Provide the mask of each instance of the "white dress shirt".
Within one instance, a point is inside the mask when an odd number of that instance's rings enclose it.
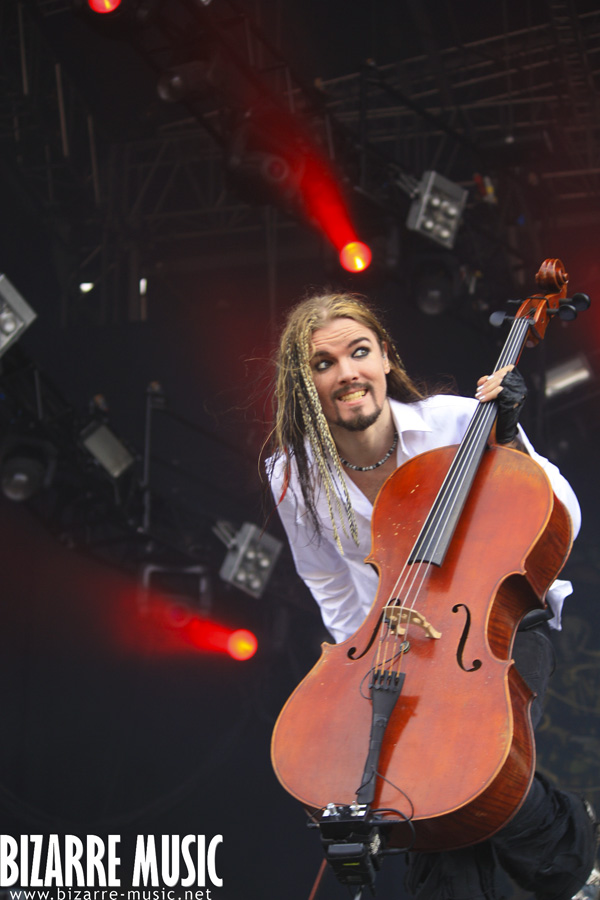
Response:
[[[365,618],[373,602],[378,585],[378,575],[374,569],[363,561],[370,551],[372,503],[351,480],[346,481],[358,527],[359,545],[343,531],[341,520],[337,522],[343,555],[336,544],[324,490],[317,490],[315,506],[322,526],[321,538],[316,534],[303,500],[295,463],[293,459],[289,486],[282,500],[284,463],[281,457],[275,464],[270,485],[289,540],[297,571],[310,590],[320,608],[324,624],[336,642],[341,642],[355,633]],[[407,404],[389,400],[398,436],[396,466],[412,457],[431,449],[460,443],[478,404],[478,400],[450,395],[437,395],[418,402]],[[580,511],[577,499],[571,487],[553,464],[535,452],[521,428],[520,436],[529,454],[545,471],[556,495],[566,507],[571,517],[574,537],[580,528]],[[560,616],[564,599],[573,591],[568,581],[556,580],[548,591],[547,600],[554,615],[550,625],[560,629]]]

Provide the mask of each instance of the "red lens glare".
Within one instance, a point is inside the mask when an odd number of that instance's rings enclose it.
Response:
[[[367,245],[358,241],[347,243],[340,252],[340,262],[343,268],[350,272],[360,272],[367,268],[370,264],[372,257],[371,251]]]
[[[102,14],[114,12],[121,4],[121,0],[88,0],[88,7],[94,12]]]
[[[227,642],[227,649],[230,656],[235,659],[240,660],[245,660],[251,658],[255,653],[257,649],[257,641],[255,636],[250,632],[246,630],[237,630],[230,635]]]

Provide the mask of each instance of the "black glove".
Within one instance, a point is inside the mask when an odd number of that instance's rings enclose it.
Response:
[[[523,378],[516,368],[505,375],[501,383],[502,389],[496,400],[498,408],[496,427],[496,441],[500,444],[506,444],[511,442],[516,438],[518,421],[527,395],[527,388]]]

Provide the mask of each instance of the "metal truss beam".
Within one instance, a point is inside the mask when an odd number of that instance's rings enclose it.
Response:
[[[475,173],[518,172],[550,187],[555,216],[577,215],[579,201],[600,208],[600,129],[598,111],[600,68],[600,10],[577,16],[570,0],[551,0],[548,22],[437,50],[435,68],[424,54],[381,67],[369,63],[359,72],[306,86],[291,70],[284,59],[234,3],[204,5],[198,0],[176,0],[166,5],[170,13],[133,33],[131,40],[158,78],[193,54],[185,37],[190,21],[201,22],[213,64],[206,88],[165,109],[152,125],[153,137],[108,140],[44,39],[43,23],[51,17],[71,17],[71,5],[60,0],[38,0],[37,4],[4,4],[0,32],[0,152],[17,177],[36,195],[48,219],[62,222],[59,231],[77,242],[77,263],[72,274],[73,284],[90,264],[103,258],[104,273],[112,272],[116,283],[141,247],[148,254],[183,252],[201,238],[262,232],[265,220],[264,210],[232,189],[223,164],[235,122],[254,105],[271,101],[299,115],[337,166],[347,185],[397,211],[397,193],[410,193],[424,169],[435,169],[468,186]]]

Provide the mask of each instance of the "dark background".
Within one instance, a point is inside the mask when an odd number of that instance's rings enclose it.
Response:
[[[2,360],[2,436],[27,432],[55,444],[59,459],[53,484],[25,505],[0,497],[2,560],[0,815],[3,833],[119,833],[126,845],[136,834],[224,834],[217,862],[225,885],[212,896],[235,899],[308,898],[322,858],[318,836],[306,828],[304,812],[278,785],[269,762],[269,739],[279,708],[316,658],[325,633],[285,549],[264,594],[256,600],[219,579],[226,549],[211,530],[216,521],[254,522],[283,537],[262,495],[257,459],[269,426],[271,357],[282,315],[305,291],[331,284],[366,293],[382,308],[409,371],[435,384],[452,377],[459,392],[472,395],[476,379],[494,364],[501,338],[487,323],[490,312],[533,290],[536,270],[546,256],[564,259],[572,288],[598,298],[600,16],[592,3],[498,3],[479,12],[466,3],[246,2],[204,8],[197,30],[227,40],[228,52],[246,57],[238,23],[253,22],[258,57],[232,70],[242,97],[244,78],[257,75],[278,97],[289,82],[315,140],[322,140],[324,108],[345,135],[335,162],[358,231],[375,249],[374,265],[360,277],[344,274],[327,240],[300,216],[232,171],[228,128],[231,100],[215,90],[170,105],[159,101],[156,80],[178,59],[180,6],[170,0],[158,4],[171,49],[127,23],[98,29],[66,1],[9,2],[1,10],[0,268],[37,314],[37,320]],[[557,462],[580,496],[584,525],[567,567],[575,587],[557,643],[559,663],[539,741],[542,771],[594,799],[600,789],[598,557],[598,306],[572,323],[554,322],[543,345],[527,352],[521,366],[531,388],[524,423],[538,450]],[[139,572],[147,564],[206,567],[211,585],[211,618],[256,633],[259,651],[246,663],[190,650],[180,634],[140,615]],[[470,190],[466,213],[454,250],[447,253],[404,227],[410,199],[392,182],[391,171],[418,178],[432,168]],[[76,440],[101,394],[108,423],[137,459],[118,489],[83,457]],[[586,355],[595,374],[591,383],[549,403],[543,399],[544,372],[579,352]],[[142,484],[147,388],[159,382],[166,403],[153,411],[150,478],[152,504],[150,528],[145,530]],[[427,315],[418,307],[419,272],[442,266],[449,301],[440,315]],[[372,60],[396,92],[367,91],[369,114],[361,120],[359,76],[366,60]],[[386,860],[377,896],[398,896],[403,861]],[[62,153],[56,65],[60,65],[70,154]],[[46,407],[40,419],[31,398],[31,366],[41,373]],[[98,165],[97,197],[87,136],[90,119],[94,124]],[[319,897],[347,895],[328,872]],[[497,202],[485,202],[475,175],[489,176]],[[131,287],[139,274],[149,278],[146,306]],[[97,287],[85,297],[76,288],[88,275]],[[23,89],[22,54],[27,59],[28,93]]]

